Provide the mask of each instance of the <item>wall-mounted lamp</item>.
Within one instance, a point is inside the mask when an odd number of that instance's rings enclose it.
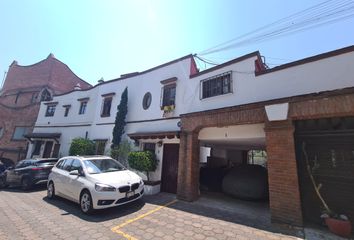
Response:
[[[158,147],[162,147],[163,143],[162,141],[158,141],[157,143]]]

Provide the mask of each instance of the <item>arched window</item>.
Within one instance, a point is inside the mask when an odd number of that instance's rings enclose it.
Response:
[[[52,99],[51,94],[47,89],[44,89],[41,94],[41,101],[50,101]]]

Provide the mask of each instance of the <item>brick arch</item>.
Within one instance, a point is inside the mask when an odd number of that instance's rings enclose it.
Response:
[[[221,127],[234,125],[238,125],[262,123],[266,122],[266,115],[263,104],[250,104],[243,106],[233,107],[189,114],[181,116],[181,120],[180,149],[179,155],[178,178],[177,194],[178,198],[188,201],[195,201],[199,196],[199,143],[198,136],[201,129],[208,127]]]

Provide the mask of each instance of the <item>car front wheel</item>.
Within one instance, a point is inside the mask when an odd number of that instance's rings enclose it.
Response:
[[[93,211],[92,198],[89,192],[88,191],[84,191],[81,195],[80,200],[80,207],[82,212],[86,214],[88,214],[92,212]]]
[[[51,182],[48,184],[47,191],[47,197],[50,199],[54,199],[55,197],[55,189],[54,184],[55,183]]]

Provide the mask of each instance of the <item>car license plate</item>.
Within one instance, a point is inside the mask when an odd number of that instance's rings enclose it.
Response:
[[[135,194],[135,192],[133,191],[129,191],[131,192],[127,192],[126,195],[127,198],[133,197]]]

